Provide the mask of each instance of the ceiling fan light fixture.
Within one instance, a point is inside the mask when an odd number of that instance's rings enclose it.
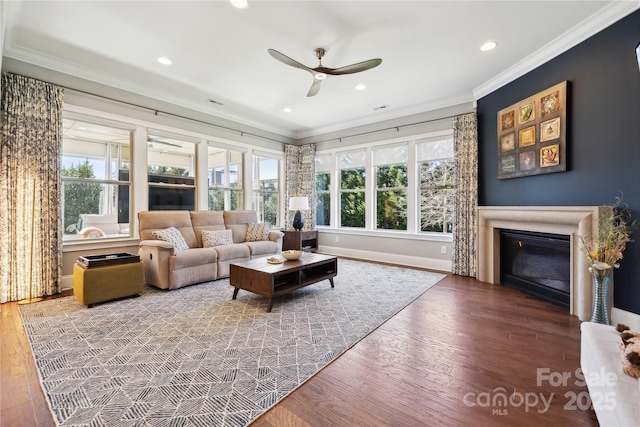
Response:
[[[319,72],[315,74],[314,77],[317,80],[323,80],[327,78],[327,74],[320,72]]]

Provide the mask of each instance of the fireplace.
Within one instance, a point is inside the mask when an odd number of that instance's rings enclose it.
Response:
[[[581,244],[580,237],[593,232],[601,211],[606,208],[594,206],[548,207],[526,206],[492,206],[478,208],[477,263],[477,280],[494,284],[500,284],[500,230],[515,230],[564,235],[569,236],[570,256],[569,312],[583,320],[589,320],[591,313],[593,301],[592,277],[588,270],[587,262],[581,251]]]
[[[569,309],[570,293],[570,236],[546,233],[542,233],[514,230],[500,230],[500,283]]]

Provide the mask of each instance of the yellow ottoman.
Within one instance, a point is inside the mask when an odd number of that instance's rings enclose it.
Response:
[[[75,263],[73,273],[73,282],[74,294],[81,303],[92,307],[94,303],[102,302],[129,296],[138,295],[142,293],[144,286],[143,267],[142,262],[137,262],[106,266],[89,268],[78,262]]]

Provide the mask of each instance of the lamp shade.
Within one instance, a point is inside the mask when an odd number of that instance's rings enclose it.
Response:
[[[289,201],[289,210],[310,210],[308,197],[291,197]]]

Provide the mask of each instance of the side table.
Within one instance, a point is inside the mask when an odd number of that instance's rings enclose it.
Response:
[[[301,250],[307,252],[317,252],[318,248],[318,230],[302,230],[300,231],[292,229],[281,230],[284,234],[283,239],[283,250]]]

